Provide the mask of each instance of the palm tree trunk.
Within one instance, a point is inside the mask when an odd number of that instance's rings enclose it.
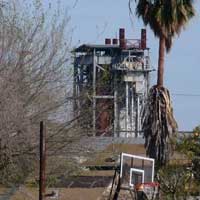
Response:
[[[162,36],[160,36],[159,43],[159,52],[158,67],[157,82],[157,86],[160,87],[162,87],[164,83],[164,65],[165,49],[165,38]]]

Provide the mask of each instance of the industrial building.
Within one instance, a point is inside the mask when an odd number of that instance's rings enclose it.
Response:
[[[73,90],[74,94],[74,109],[77,115],[81,115],[83,116],[79,122],[85,129],[90,130],[90,135],[97,136],[128,137],[142,137],[142,131],[141,127],[142,121],[142,114],[146,101],[150,83],[150,73],[152,69],[150,64],[149,49],[147,45],[146,29],[141,29],[141,39],[127,39],[125,35],[125,29],[121,28],[119,31],[119,38],[106,38],[104,44],[83,44],[74,50],[74,85]]]

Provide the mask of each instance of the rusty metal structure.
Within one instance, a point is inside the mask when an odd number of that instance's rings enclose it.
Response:
[[[150,83],[150,73],[152,69],[150,65],[149,49],[146,43],[146,29],[141,29],[141,39],[126,39],[125,34],[125,29],[121,28],[119,30],[119,38],[106,38],[104,45],[90,44],[83,44],[74,50],[74,85],[73,89],[74,101],[74,111],[77,111],[76,115],[82,115],[81,122],[84,128],[91,131],[91,135],[96,136],[132,137],[138,137],[142,135],[141,125],[142,121],[142,111],[144,107],[147,96]]]

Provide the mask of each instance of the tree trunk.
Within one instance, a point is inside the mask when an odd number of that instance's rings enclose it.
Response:
[[[164,83],[164,64],[165,48],[165,38],[162,36],[160,36],[159,43],[159,51],[158,66],[157,82],[157,86],[159,87],[162,87]]]

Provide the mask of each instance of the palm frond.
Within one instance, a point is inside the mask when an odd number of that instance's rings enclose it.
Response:
[[[157,37],[164,36],[166,39],[166,48],[167,52],[171,49],[172,43],[172,39],[175,35],[179,35],[181,31],[187,24],[191,18],[195,15],[195,11],[192,0],[139,0],[136,9],[136,14],[137,16],[142,18],[145,25],[149,25],[152,30]]]
[[[149,156],[156,159],[160,164],[164,164],[168,161],[169,157],[169,155],[173,152],[173,148],[171,145],[170,139],[176,134],[177,130],[177,124],[173,116],[173,111],[170,98],[169,92],[166,88],[162,87],[153,86],[150,90],[148,99],[146,107],[144,112],[143,123],[143,128],[145,140],[145,146],[148,157]]]

